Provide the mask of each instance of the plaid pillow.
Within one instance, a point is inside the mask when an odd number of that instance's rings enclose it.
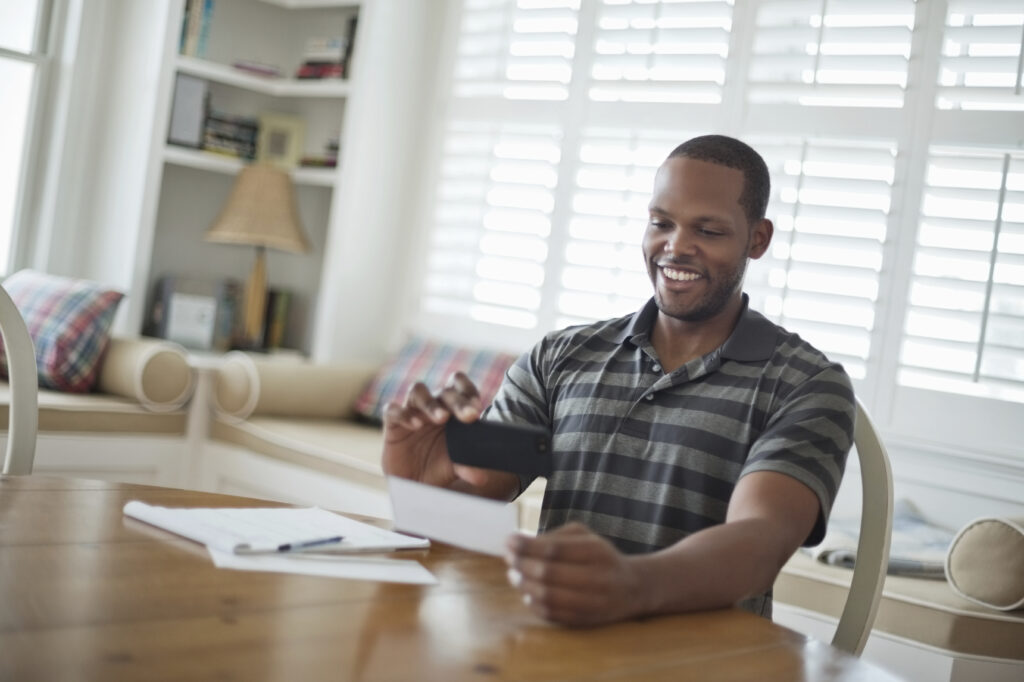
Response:
[[[398,354],[380,369],[358,397],[354,406],[355,413],[366,420],[377,423],[382,421],[384,408],[390,400],[402,400],[411,386],[418,381],[422,381],[433,391],[440,389],[454,371],[463,371],[473,380],[479,391],[483,405],[487,406],[494,398],[507,370],[516,359],[514,355],[493,351],[469,349],[446,343],[427,340],[420,337],[412,337],[401,349]]]
[[[123,297],[122,293],[107,289],[94,282],[66,278],[23,269],[6,279],[3,285],[24,318],[35,347],[39,383],[40,387],[70,392],[88,392],[97,379],[100,361],[109,341],[109,329],[118,304]],[[7,377],[6,357],[2,357],[1,375]]]

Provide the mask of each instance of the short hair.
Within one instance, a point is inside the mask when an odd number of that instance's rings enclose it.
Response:
[[[708,162],[739,170],[744,174],[744,185],[739,202],[751,223],[765,218],[770,192],[770,179],[767,165],[759,153],[747,144],[737,139],[722,135],[705,135],[693,138],[679,145],[669,154],[668,158],[684,157]]]

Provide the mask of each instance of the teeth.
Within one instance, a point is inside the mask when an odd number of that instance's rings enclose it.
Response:
[[[662,271],[667,278],[677,281],[692,281],[700,278],[699,274],[682,271],[674,270],[666,268],[662,268]]]

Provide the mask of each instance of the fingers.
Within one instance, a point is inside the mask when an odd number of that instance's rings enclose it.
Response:
[[[462,372],[455,372],[450,378],[440,395],[440,400],[448,410],[462,421],[473,421],[479,417],[482,408],[480,396],[475,384]]]
[[[384,415],[385,424],[393,427],[397,426],[412,430],[416,430],[430,424],[442,426],[453,414],[462,421],[472,421],[478,418],[482,408],[479,393],[472,381],[463,372],[455,372],[441,392],[434,396],[423,382],[417,382],[408,391],[403,402],[392,401],[385,406]]]
[[[418,382],[408,390],[403,403],[392,401],[387,404],[384,413],[385,423],[390,426],[400,426],[413,431],[429,424],[441,425],[448,419],[449,413],[442,403],[434,397],[424,383]]]
[[[625,559],[612,544],[579,524],[573,523],[537,537],[518,535],[509,537],[507,558],[509,582],[521,592],[524,602],[531,610],[547,620],[568,625],[590,625],[617,620],[630,613],[630,595],[635,588],[635,581],[631,576]]]

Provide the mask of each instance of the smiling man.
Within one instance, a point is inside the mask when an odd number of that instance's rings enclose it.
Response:
[[[510,474],[453,465],[444,446],[443,428],[447,419],[487,419],[544,426],[552,433],[554,469],[546,488],[538,537],[519,535],[508,538],[509,577],[529,606],[544,618],[569,625],[592,625],[650,614],[738,606],[771,617],[770,588],[780,568],[800,545],[820,542],[851,446],[855,406],[849,380],[843,369],[800,338],[749,309],[741,287],[748,259],[760,258],[770,245],[774,227],[765,217],[770,184],[764,159],[744,142],[713,134],[691,139],[673,150],[657,172],[642,251],[653,286],[653,299],[634,315],[550,333],[511,368],[495,400],[482,415],[477,389],[459,373],[438,396],[417,383],[402,402],[389,405],[385,415],[385,472],[498,499],[514,499],[531,481]]]

